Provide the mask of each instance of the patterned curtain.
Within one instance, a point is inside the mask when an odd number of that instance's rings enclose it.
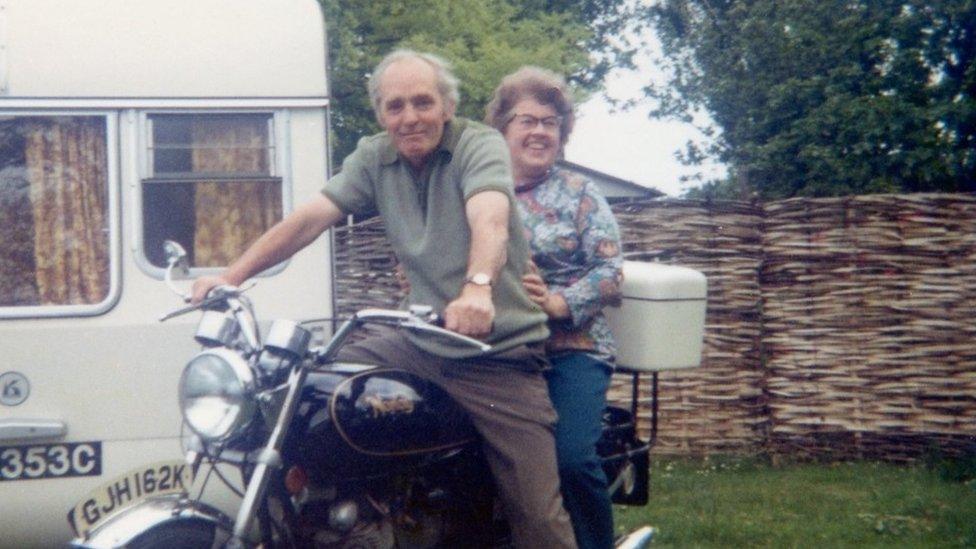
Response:
[[[194,267],[215,267],[228,265],[264,232],[280,219],[281,198],[279,185],[252,181],[202,181],[195,186],[195,212]],[[214,119],[194,121],[192,126],[193,150],[192,160],[194,173],[243,173],[268,174],[266,130],[262,124],[243,123],[238,119],[229,118],[224,120]]]
[[[0,226],[4,232],[4,238],[0,245],[0,306],[22,306],[37,305],[39,301],[36,285],[34,258],[34,225],[30,195],[30,186],[25,169],[22,164],[18,166],[5,166],[0,172]],[[0,134],[4,137],[20,133],[20,127],[13,123],[0,126]],[[0,153],[5,159],[17,153],[9,147],[0,148]],[[16,149],[22,154],[22,148]]]
[[[41,304],[91,304],[107,298],[109,285],[109,237],[107,213],[107,172],[105,126],[104,119],[96,117],[76,118],[60,117],[31,121],[25,133],[25,153],[34,223],[34,253],[37,289]]]

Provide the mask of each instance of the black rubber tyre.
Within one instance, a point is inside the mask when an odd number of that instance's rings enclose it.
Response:
[[[188,520],[184,521],[174,522],[165,524],[141,534],[125,547],[132,549],[212,549],[214,545],[214,538],[216,531],[214,524],[198,520]]]

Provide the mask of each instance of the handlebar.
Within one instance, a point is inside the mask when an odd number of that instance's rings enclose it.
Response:
[[[487,352],[491,350],[491,345],[465,335],[445,329],[439,325],[440,319],[429,307],[421,306],[412,306],[409,311],[399,311],[379,309],[363,309],[355,314],[353,318],[365,323],[374,323],[392,325],[420,332],[424,332],[444,337],[478,349],[482,352]]]
[[[369,308],[361,310],[354,314],[349,321],[355,326],[371,323],[387,325],[438,336],[475,348],[484,353],[489,352],[492,346],[476,339],[443,328],[442,319],[428,306],[420,306],[414,305],[407,311]],[[207,297],[200,303],[183,307],[162,316],[158,321],[162,322],[194,311],[221,308],[217,305],[228,306],[233,310],[241,306],[249,312],[249,318],[253,319],[253,313],[249,301],[241,294],[252,286],[243,289],[227,285],[220,285],[210,290]],[[257,333],[248,338],[254,347],[258,346]]]
[[[243,290],[233,286],[226,285],[222,285],[214,288],[209,291],[207,297],[199,303],[180,308],[164,315],[159,318],[160,323],[161,322],[195,311],[211,308],[215,304],[234,298],[239,298],[246,289]]]
[[[347,326],[341,331],[342,337],[338,334],[322,353],[321,358],[330,354],[335,348],[335,343],[341,343],[351,328],[367,323],[385,324],[440,336],[478,349],[482,352],[491,351],[491,346],[476,339],[443,328],[438,317],[429,306],[414,305],[407,311],[399,311],[379,309],[364,309],[354,314]],[[258,350],[259,345],[257,324],[250,301],[241,294],[254,286],[254,282],[243,288],[226,285],[219,285],[211,289],[201,302],[177,309],[160,317],[161,322],[198,310],[215,309],[218,304],[222,305],[221,310],[230,309],[242,326],[247,344],[254,350]],[[179,290],[173,283],[173,274],[177,269],[184,275],[189,273],[186,251],[178,242],[168,240],[163,244],[168,264],[164,274],[164,279],[167,286],[185,302],[190,302],[190,295]]]

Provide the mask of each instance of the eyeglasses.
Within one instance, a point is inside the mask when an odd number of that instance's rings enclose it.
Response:
[[[509,121],[516,124],[519,129],[526,131],[534,130],[540,122],[546,131],[554,131],[560,128],[563,118],[562,116],[549,116],[541,118],[528,114],[521,114],[515,113]]]

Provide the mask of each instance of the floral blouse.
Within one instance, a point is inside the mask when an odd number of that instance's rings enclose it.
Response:
[[[552,333],[547,343],[547,352],[584,351],[592,353],[605,360],[611,360],[616,351],[611,331],[602,311],[605,305],[619,303],[623,261],[621,253],[619,228],[607,202],[592,182],[582,176],[554,167],[547,177],[536,184],[516,189],[517,205],[527,239],[530,244],[533,259],[551,292],[561,294],[569,306],[571,319],[550,320],[549,326]]]

